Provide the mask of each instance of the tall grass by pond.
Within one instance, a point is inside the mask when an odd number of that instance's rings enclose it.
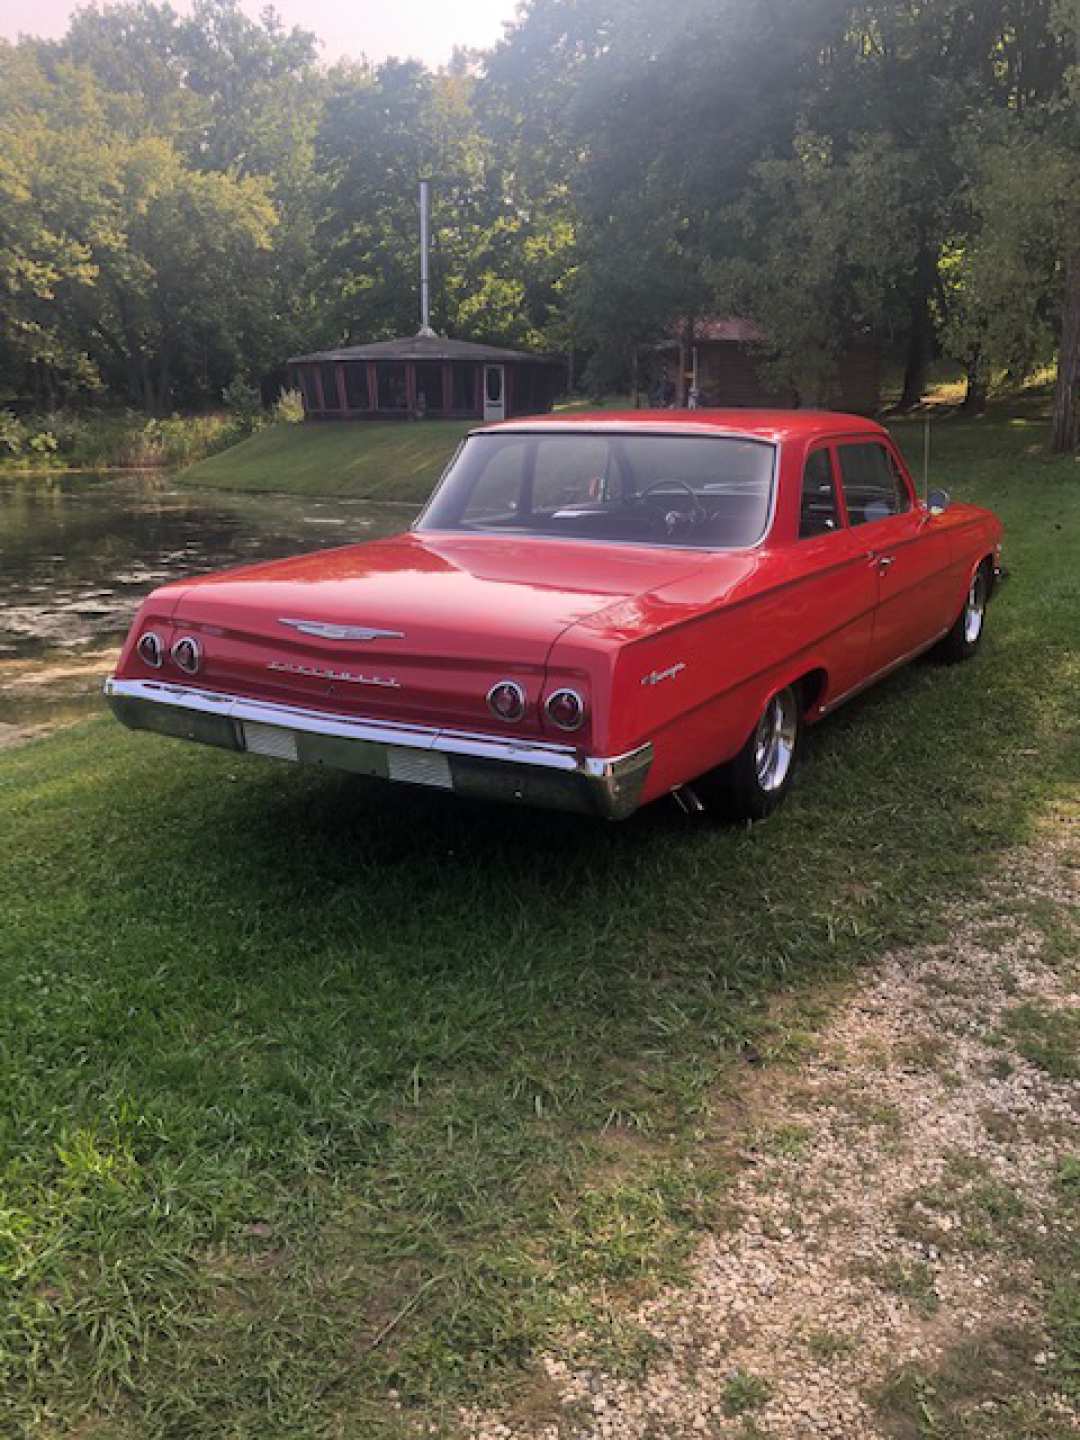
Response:
[[[904,670],[813,732],[806,768],[786,808],[753,830],[715,828],[657,806],[619,827],[453,801],[131,735],[105,718],[0,757],[0,995],[0,1430],[149,1437],[404,1436],[403,1414],[446,1429],[460,1400],[529,1387],[528,1360],[555,1329],[571,1326],[608,1365],[641,1365],[646,1337],[620,1321],[618,1302],[676,1274],[695,1237],[719,1219],[728,1164],[722,1119],[748,1062],[798,1054],[833,978],[889,949],[938,933],[944,904],[983,873],[1077,777],[1080,694],[1080,463],[1044,458],[1042,425],[1005,419],[938,426],[933,480],[1004,515],[1012,580],[991,608],[985,645],[974,662],[949,670],[927,662]]]
[[[242,392],[230,408],[217,412],[156,418],[137,411],[64,410],[21,417],[0,408],[0,474],[66,470],[182,468],[220,452],[269,424],[285,424],[303,418],[299,398],[287,391],[272,410],[264,413],[254,392],[248,393],[248,387],[235,387]]]

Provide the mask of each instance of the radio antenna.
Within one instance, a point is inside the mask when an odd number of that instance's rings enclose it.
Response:
[[[924,419],[923,473],[924,502],[928,501],[929,487],[929,476],[931,445],[931,425],[929,413]]]

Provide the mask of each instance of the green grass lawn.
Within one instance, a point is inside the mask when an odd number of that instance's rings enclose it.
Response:
[[[182,483],[202,488],[384,499],[423,503],[448,463],[461,439],[480,421],[427,421],[419,422],[327,422],[269,426],[248,439],[195,464],[182,472]],[[558,406],[559,411],[623,408],[630,403],[624,396],[596,403],[575,402]]]
[[[813,731],[805,772],[784,810],[754,830],[716,828],[656,806],[621,827],[473,805],[129,734],[106,717],[0,756],[0,1433],[89,1438],[396,1436],[406,1431],[387,1394],[449,1436],[454,1406],[477,1397],[529,1391],[529,1359],[554,1329],[573,1322],[609,1364],[638,1362],[641,1338],[621,1327],[615,1302],[676,1274],[690,1244],[722,1212],[727,1165],[720,1118],[749,1058],[796,1054],[830,976],[935,931],[949,896],[968,888],[1077,776],[1080,696],[1080,463],[1045,458],[1041,424],[1000,418],[938,425],[934,480],[1003,514],[1013,579],[991,608],[985,647],[966,667],[915,664]],[[324,445],[349,445],[357,427],[326,427]]]
[[[281,492],[423,502],[427,497],[460,440],[476,422],[426,421],[413,423],[312,423],[272,426],[182,472],[183,483],[202,488]]]

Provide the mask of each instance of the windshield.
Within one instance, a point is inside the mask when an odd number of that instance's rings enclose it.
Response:
[[[776,449],[768,442],[720,436],[563,431],[554,433],[498,432],[474,434],[464,444],[417,525],[416,529],[503,533],[704,548],[748,547],[760,541],[768,524]]]

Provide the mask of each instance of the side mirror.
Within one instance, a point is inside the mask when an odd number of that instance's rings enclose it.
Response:
[[[940,515],[948,509],[951,503],[951,498],[948,492],[942,489],[934,489],[929,492],[927,499],[927,510],[931,516]]]

